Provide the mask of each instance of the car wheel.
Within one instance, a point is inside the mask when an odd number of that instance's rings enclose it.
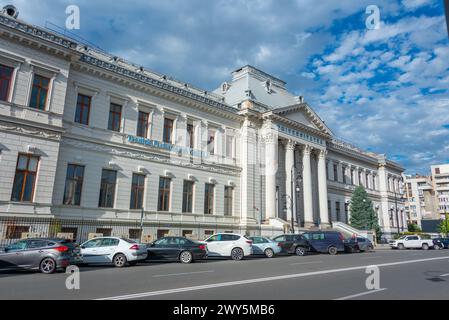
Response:
[[[113,261],[115,267],[120,268],[125,267],[127,263],[127,260],[125,255],[123,254],[118,254],[114,256]]]
[[[234,248],[231,252],[231,259],[235,261],[239,261],[243,259],[244,255],[244,253],[242,249],[240,248]]]
[[[306,252],[306,249],[303,247],[299,246],[295,248],[295,254],[298,256],[305,256]]]
[[[265,256],[268,258],[272,258],[274,255],[274,253],[272,249],[268,248],[264,251]]]
[[[332,246],[328,248],[328,253],[331,255],[337,255],[338,251],[336,247]]]
[[[423,244],[422,247],[423,250],[428,250],[429,249],[429,245],[427,244]]]
[[[54,259],[50,258],[46,258],[42,260],[39,266],[40,273],[41,272],[45,274],[51,274],[55,272],[56,270],[56,263]]]
[[[405,248],[406,247],[402,244],[399,244],[398,247],[399,250],[404,250]]]
[[[192,262],[193,260],[193,256],[191,252],[187,251],[184,251],[180,253],[179,259],[181,263],[188,264]]]
[[[365,250],[365,254],[366,253],[372,252],[374,248],[372,247],[374,246],[368,245]]]

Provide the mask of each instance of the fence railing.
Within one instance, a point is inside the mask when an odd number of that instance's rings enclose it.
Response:
[[[235,224],[228,225],[224,224],[201,223],[185,224],[173,222],[153,221],[146,221],[141,225],[141,220],[128,220],[124,221],[114,220],[101,220],[58,218],[33,218],[13,216],[12,217],[0,216],[0,247],[6,246],[21,239],[45,237],[52,238],[66,238],[80,244],[96,236],[116,236],[131,239],[139,242],[148,243],[161,237],[166,236],[182,236],[197,240],[203,240],[214,233],[225,232],[253,235],[263,234],[270,237],[279,234],[279,230],[265,226],[261,227],[256,225],[249,228]]]

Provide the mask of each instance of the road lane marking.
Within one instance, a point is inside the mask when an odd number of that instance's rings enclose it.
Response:
[[[152,277],[162,277],[179,276],[186,275],[199,274],[208,273],[212,273],[215,271],[211,270],[209,271],[205,271],[191,272],[181,273],[167,274],[155,275]]]
[[[360,266],[337,269],[318,271],[303,273],[269,277],[220,283],[180,288],[146,292],[141,293],[124,295],[97,299],[95,300],[126,300],[142,298],[179,293],[193,291],[212,289],[249,284],[291,279],[322,275],[345,272],[351,271],[364,270],[373,265],[366,265],[364,266]],[[378,264],[377,267],[382,267],[393,266],[417,263],[434,261],[445,260],[449,258],[448,255],[444,257],[441,257],[395,262],[390,263]]]
[[[372,294],[387,290],[386,288],[382,288],[382,289],[375,290],[371,290],[369,291],[356,294],[340,298],[334,300],[340,301],[341,300],[348,300],[359,297],[364,296],[371,294]]]
[[[292,265],[299,265],[312,264],[316,264],[323,263],[323,261],[312,261],[308,262],[302,262],[289,264]]]
[[[448,274],[444,274],[439,277],[448,277],[449,276],[449,272]]]

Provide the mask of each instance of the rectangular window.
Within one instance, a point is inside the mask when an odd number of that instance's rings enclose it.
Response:
[[[209,130],[208,132],[207,149],[210,154],[213,155],[215,154],[215,131],[213,130]]]
[[[78,94],[76,111],[75,118],[75,122],[80,124],[87,125],[89,124],[89,119],[91,104],[91,97],[86,95],[80,94]]]
[[[438,167],[436,168],[435,169],[435,174],[440,174],[440,168]]]
[[[369,176],[368,172],[365,176],[365,182],[366,184],[365,186],[368,190],[370,186],[369,185]]]
[[[216,187],[212,184],[208,184],[208,182],[205,186],[205,190],[204,207],[204,213],[209,215],[213,214],[214,206],[214,189]]]
[[[142,209],[143,207],[143,202],[145,186],[145,175],[139,174],[133,174],[132,179],[131,196],[130,209]]]
[[[76,206],[80,206],[83,181],[84,175],[84,171],[85,167],[83,166],[72,164],[68,164],[67,171],[65,187],[63,203],[66,205]]]
[[[142,230],[140,229],[129,229],[129,239],[139,242],[141,241],[142,237]]]
[[[329,222],[333,222],[331,210],[331,202],[332,201],[328,200],[328,216]]]
[[[173,128],[174,124],[174,120],[167,118],[165,118],[164,121],[163,140],[164,143],[167,143],[172,144]]]
[[[16,169],[15,177],[13,187],[11,200],[21,202],[29,202],[33,201],[34,192],[37,172],[38,169],[39,157],[34,156],[27,154],[19,154]]]
[[[187,142],[189,147],[193,149],[194,147],[194,128],[193,124],[187,124],[187,137],[188,141]]]
[[[12,78],[14,70],[13,68],[8,66],[2,65],[0,65],[0,101],[8,101],[10,91],[11,87]]]
[[[102,172],[101,185],[100,189],[99,206],[101,208],[113,208],[114,206],[115,191],[116,187],[117,172],[113,170],[103,169]]]
[[[120,132],[121,126],[122,106],[121,106],[117,104],[111,103],[110,106],[108,129],[112,131]]]
[[[345,219],[346,219],[345,223],[348,223],[349,213],[349,203],[345,203]]]
[[[229,158],[233,158],[234,141],[234,137],[230,135],[227,135],[226,138],[226,157]]]
[[[102,234],[104,238],[105,237],[110,237],[112,234],[112,229],[110,228],[96,228],[96,233],[98,234]]]
[[[344,222],[342,221],[341,220],[341,215],[340,206],[340,202],[336,202],[336,218],[338,222]]]
[[[159,189],[158,212],[159,211],[169,211],[170,198],[171,182],[171,178],[162,177],[160,178]]]
[[[137,130],[136,135],[139,137],[147,138],[148,137],[149,121],[149,113],[139,111],[138,117]]]
[[[21,239],[23,233],[29,233],[30,229],[30,227],[28,226],[24,226],[9,225],[6,229],[6,239],[8,240]]]
[[[185,213],[192,213],[193,211],[193,196],[194,182],[186,180],[184,182],[183,191],[183,195],[182,212]]]
[[[164,238],[164,237],[168,237],[170,233],[169,230],[163,229],[158,229],[157,232],[157,239]]]
[[[339,165],[335,164],[333,166],[334,177],[334,181],[338,181],[338,166]]]
[[[354,171],[355,170],[351,169],[351,185],[352,185],[356,184],[354,182]]]
[[[344,167],[342,167],[342,172],[343,184],[346,184],[346,168]]]
[[[48,93],[50,81],[50,79],[36,74],[34,76],[32,88],[31,92],[30,107],[35,108],[41,110],[45,110]]]
[[[234,190],[233,188],[229,186],[225,186],[224,199],[224,215],[227,216],[232,216],[233,214],[233,194]]]

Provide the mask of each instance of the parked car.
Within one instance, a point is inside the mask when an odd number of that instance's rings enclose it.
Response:
[[[374,246],[372,242],[368,239],[363,237],[355,237],[350,239],[344,240],[345,251],[353,253],[354,252],[369,252],[373,250]]]
[[[335,231],[315,231],[311,232],[307,232],[302,235],[308,242],[311,252],[326,253],[331,255],[335,255],[339,253],[345,251],[344,239],[343,235],[339,232]]]
[[[435,249],[449,249],[449,238],[435,238],[434,240],[433,238],[434,248]]]
[[[253,237],[249,237],[249,239],[253,241],[253,245],[252,247],[253,251],[253,255],[264,255],[268,258],[271,258],[280,253],[281,253],[282,250],[278,243],[268,238],[259,236],[255,236]]]
[[[112,264],[117,267],[121,268],[127,265],[134,265],[141,261],[146,259],[147,255],[147,250],[145,245],[138,244],[135,241],[123,238],[113,237],[100,237],[87,241],[81,245],[81,251],[83,262],[83,264]]]
[[[70,241],[63,239],[41,238],[27,239],[21,240],[10,245],[0,251],[0,270],[15,270],[19,269],[38,270],[45,274],[50,274],[55,272],[60,269],[64,269],[70,265],[81,262],[80,250],[78,246]]]
[[[148,253],[147,260],[168,260],[179,261],[182,263],[190,263],[196,260],[206,259],[207,255],[207,248],[205,244],[199,243],[183,237],[165,237],[155,241],[147,246],[147,251]]]
[[[288,254],[295,254],[299,256],[303,256],[307,254],[310,250],[310,246],[308,241],[300,234],[284,234],[273,238],[273,241],[277,242],[279,247],[281,248],[281,253]]]
[[[407,249],[420,249],[427,250],[430,248],[434,247],[435,244],[434,244],[433,240],[429,239],[424,239],[422,238],[418,235],[410,235],[406,236],[403,236],[398,239],[389,241],[389,244],[392,249],[401,249],[399,250]]]
[[[227,233],[219,233],[212,236],[205,240],[206,245],[207,243],[208,256],[213,257],[229,257],[233,260],[239,261],[243,259],[243,258],[252,254],[252,241],[245,236],[244,235]]]

